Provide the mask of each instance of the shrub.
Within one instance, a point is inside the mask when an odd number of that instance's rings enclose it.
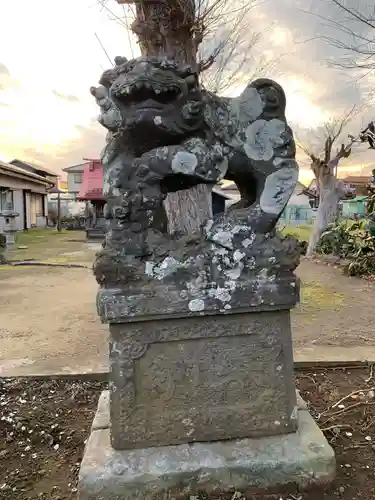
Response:
[[[364,220],[360,221],[344,221],[336,225],[331,225],[322,235],[316,249],[318,253],[325,254],[331,254],[343,259],[347,259],[351,262],[344,266],[344,271],[349,275],[354,276],[371,275],[375,273],[375,240],[370,233],[368,229],[368,221]]]

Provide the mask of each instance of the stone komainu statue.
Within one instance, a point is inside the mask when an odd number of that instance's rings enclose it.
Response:
[[[100,87],[92,87],[91,92],[100,108],[99,122],[108,129],[107,143],[102,155],[104,174],[104,193],[107,199],[107,217],[115,221],[107,236],[107,244],[127,246],[127,252],[141,256],[150,250],[140,236],[152,226],[156,214],[168,192],[186,189],[200,183],[215,183],[223,178],[235,181],[241,195],[241,201],[231,208],[242,216],[242,221],[256,233],[266,234],[274,228],[295,187],[298,177],[298,166],[295,160],[295,145],[292,132],[285,119],[285,93],[278,84],[268,79],[259,79],[249,84],[239,97],[232,98],[219,97],[201,88],[197,73],[188,65],[180,65],[164,58],[142,57],[130,61],[117,56],[114,68],[104,72],[100,80]],[[210,226],[208,235],[222,230],[216,227],[224,222],[215,219]]]

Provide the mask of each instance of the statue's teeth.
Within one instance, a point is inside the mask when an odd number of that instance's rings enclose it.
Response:
[[[156,88],[154,88],[154,92],[157,94],[160,94],[162,91],[160,89]]]

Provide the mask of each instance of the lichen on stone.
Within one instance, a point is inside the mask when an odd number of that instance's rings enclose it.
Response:
[[[285,118],[285,95],[278,83],[265,79],[254,80],[237,98],[218,97],[199,86],[196,70],[188,65],[182,65],[163,57],[145,57],[129,60],[117,56],[115,66],[102,74],[99,87],[90,89],[101,111],[99,121],[108,130],[106,147],[102,153],[104,192],[107,199],[106,215],[109,220],[109,228],[103,250],[99,253],[94,268],[99,284],[130,286],[135,283],[146,283],[151,287],[156,283],[171,283],[180,285],[181,298],[188,301],[203,300],[205,308],[209,306],[209,300],[232,296],[231,287],[246,279],[255,279],[262,268],[292,269],[298,259],[290,243],[282,242],[272,232],[297,182],[298,174],[293,136]],[[158,218],[163,209],[163,202],[168,193],[203,183],[214,184],[223,178],[231,178],[241,191],[241,201],[231,207],[230,212],[216,216],[208,221],[202,233],[196,233],[194,243],[183,237],[170,237],[159,224]],[[164,106],[145,107],[140,90],[147,90],[147,96],[155,94],[155,102],[164,102]],[[270,284],[273,272],[258,278]]]

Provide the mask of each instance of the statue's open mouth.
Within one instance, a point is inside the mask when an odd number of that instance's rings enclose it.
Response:
[[[144,80],[138,80],[133,83],[123,85],[118,89],[116,93],[123,103],[129,105],[138,104],[138,107],[147,108],[160,108],[164,105],[174,101],[181,93],[181,88],[176,84],[168,85],[158,84]]]

